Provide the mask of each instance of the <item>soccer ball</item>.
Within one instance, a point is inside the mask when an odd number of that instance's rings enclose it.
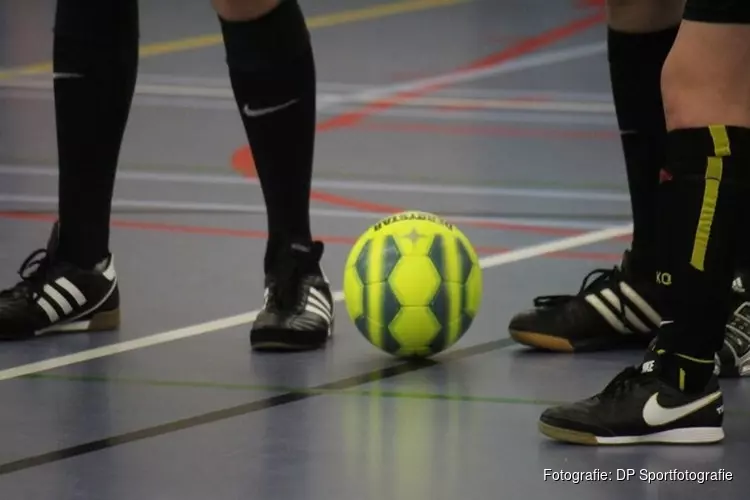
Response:
[[[349,254],[344,273],[344,295],[348,314],[362,335],[373,345],[388,353],[401,357],[426,357],[440,352],[452,346],[466,333],[479,310],[482,296],[482,276],[477,256],[469,240],[456,226],[430,213],[411,211],[386,217],[369,228],[357,241]]]

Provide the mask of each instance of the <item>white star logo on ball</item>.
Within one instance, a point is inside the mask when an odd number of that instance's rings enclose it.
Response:
[[[411,232],[405,235],[405,238],[409,239],[412,243],[412,244],[416,244],[418,240],[422,238],[424,236],[417,232],[416,228],[412,228]]]

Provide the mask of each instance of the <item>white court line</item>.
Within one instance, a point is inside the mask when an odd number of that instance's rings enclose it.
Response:
[[[318,103],[318,111],[322,116],[347,112],[352,105],[362,105],[403,93],[435,88],[436,93],[447,87],[482,79],[586,58],[606,52],[606,42],[596,42],[526,56],[485,67],[448,72],[437,76],[398,83],[372,87],[368,89],[344,94],[322,94]],[[414,118],[484,121],[493,122],[546,123],[601,125],[612,126],[611,104],[582,104],[579,113],[584,109],[599,109],[599,111],[580,114],[559,114],[564,111],[572,111],[571,103],[545,104],[546,109],[523,113],[517,110],[464,111],[438,112],[425,107],[409,106],[409,99],[390,107],[378,110],[373,115],[396,117],[404,115]],[[194,88],[170,85],[143,84],[136,88],[137,99],[133,105],[190,109],[223,109],[237,111],[228,89]],[[0,89],[4,85],[11,88],[11,97],[22,99],[53,99],[52,93],[28,95],[29,90],[49,88],[50,82],[35,80],[25,80],[17,83],[0,82]],[[203,99],[190,96],[191,92],[201,95]],[[531,102],[528,106],[540,106]]]
[[[321,94],[318,109],[322,111],[332,106],[358,104],[364,104],[403,93],[417,91],[433,87],[445,87],[475,81],[483,78],[505,74],[572,61],[604,53],[606,49],[606,42],[595,42],[526,56],[485,67],[454,71],[432,77],[397,83],[377,86],[344,94]],[[213,88],[177,85],[144,84],[136,85],[136,95],[175,98],[221,98],[232,99],[231,88]],[[41,80],[0,81],[0,87],[33,90],[47,90],[51,88],[52,82]],[[612,107],[611,103],[600,104],[596,103],[580,103],[576,105],[568,103],[549,104],[529,103],[529,106],[541,106],[564,111],[576,106],[584,110],[607,111]],[[415,103],[421,102],[418,97]]]
[[[562,63],[588,57],[606,52],[606,42],[597,42],[531,55],[485,67],[448,72],[442,75],[379,87],[347,95],[342,97],[343,102],[350,102],[365,103],[388,98],[398,94],[409,92],[416,92],[435,87],[445,87],[475,81],[486,77],[517,72],[524,70]],[[336,101],[329,101],[331,105]]]
[[[400,84],[388,85],[356,93],[351,97],[356,98],[359,102],[380,100],[400,93],[417,91],[436,86],[440,87],[465,83],[487,77],[574,60],[606,52],[606,43],[594,43],[530,56],[500,63],[490,67],[452,72],[435,77],[422,79]],[[251,323],[257,315],[258,311],[253,311],[242,314],[122,342],[69,355],[52,358],[42,361],[0,370],[0,380],[6,380],[85,362],[96,359],[145,348]],[[522,248],[482,259],[482,268],[489,268],[590,244],[628,234],[632,231],[632,226],[609,228],[551,242]],[[335,294],[336,301],[342,300],[344,294],[340,291]],[[328,101],[328,105],[337,103]]]
[[[260,311],[256,310],[203,323],[164,332],[67,355],[5,369],[0,371],[0,381],[12,379],[86,362],[97,359],[155,346],[249,324],[255,319]],[[480,260],[480,265],[484,270],[545,255],[591,244],[630,234],[632,230],[632,225],[612,227],[579,235],[530,246],[486,257]],[[333,296],[336,302],[343,300],[343,291],[336,291]]]
[[[436,96],[413,97],[406,101],[393,103],[401,107],[467,107],[480,111],[537,111],[567,113],[576,113],[613,114],[615,110],[612,102],[584,101],[539,100],[534,97],[525,99],[521,96],[512,96],[508,98],[483,98]],[[227,102],[227,104],[214,106],[204,104],[199,107],[211,109],[235,109],[234,96],[232,89],[203,87],[190,87],[170,85],[138,84],[135,95],[173,99],[188,98],[197,100],[206,99],[219,99]],[[319,92],[317,96],[319,107],[323,112],[329,105],[360,105],[372,101],[368,94],[371,89],[351,94]],[[51,85],[46,82],[34,81],[32,82],[17,82],[13,85],[8,84],[4,87],[26,90],[52,90]],[[4,86],[0,82],[0,89]],[[158,103],[166,101],[154,101]]]
[[[473,88],[448,88],[439,90],[434,94],[449,97],[500,98],[516,98],[526,96],[532,96],[555,100],[579,100],[612,103],[612,92],[602,92],[544,89],[498,88],[487,87],[483,88],[471,87]],[[228,76],[222,77],[213,77],[182,75],[145,73],[139,72],[138,79],[139,83],[151,85],[172,85],[181,87],[216,88],[216,87],[229,89],[231,84]],[[371,89],[374,83],[362,83],[319,81],[316,86],[324,94],[333,94],[348,93]],[[52,74],[45,74],[36,76],[20,77],[14,80],[0,80],[0,86],[12,87],[14,81],[21,87],[27,83],[48,82],[47,88],[51,88]]]
[[[216,214],[267,214],[265,205],[253,205],[222,203],[145,200],[134,200],[115,198],[112,202],[112,209],[141,211],[147,214],[152,212]],[[454,213],[436,213],[457,223],[479,223],[486,222],[527,226],[544,226],[585,230],[602,228],[616,223],[617,218],[594,221],[571,218],[546,218],[542,216],[511,217],[458,215]],[[17,211],[25,209],[17,205],[32,204],[48,211],[57,210],[57,196],[13,195],[0,193],[0,203],[14,203],[12,207],[3,209],[9,211]],[[358,210],[311,208],[309,212],[311,216],[376,221],[388,213]]]
[[[608,191],[601,191],[581,189],[553,188],[496,187],[447,184],[432,184],[407,182],[359,181],[329,180],[313,180],[312,188],[329,189],[363,192],[398,192],[412,194],[431,194],[473,196],[491,196],[574,200],[630,203],[627,193]],[[139,181],[194,184],[200,185],[259,186],[259,181],[254,178],[239,177],[235,175],[209,174],[189,174],[170,172],[148,172],[132,170],[120,170],[118,174],[118,181]],[[0,165],[0,175],[58,177],[58,168],[29,165]]]
[[[439,90],[434,94],[450,97],[501,98],[516,98],[524,96],[531,96],[545,98],[553,100],[579,100],[612,103],[612,92],[602,92],[544,89],[498,88],[489,87],[481,88],[473,87],[471,88],[448,88]],[[216,87],[229,89],[231,84],[228,76],[218,77],[147,73],[139,72],[138,77],[139,83],[151,85],[172,85],[181,87],[216,88]],[[323,94],[330,93],[334,94],[347,93],[371,89],[374,83],[362,83],[319,81],[317,86]],[[13,87],[14,83],[21,87],[29,83],[33,85],[39,82],[48,82],[47,88],[51,89],[52,73],[41,75],[19,77],[14,80],[0,80],[0,87]]]

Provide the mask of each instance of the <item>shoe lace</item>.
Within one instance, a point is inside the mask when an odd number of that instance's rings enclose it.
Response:
[[[647,375],[647,374],[642,373],[640,367],[630,366],[621,372],[599,393],[599,397],[603,399],[611,399],[616,398],[623,394],[627,393],[632,388],[634,384]]]
[[[43,288],[46,276],[50,268],[50,260],[49,255],[46,249],[39,249],[30,254],[24,261],[17,273],[21,279],[17,284],[10,288],[0,291],[0,297],[17,299],[31,296],[39,291]]]
[[[312,253],[306,254],[299,253],[292,258],[283,259],[284,265],[279,267],[278,271],[274,273],[273,278],[269,284],[269,293],[268,304],[273,308],[286,311],[293,310],[300,306],[303,295],[303,281],[310,273],[317,261]]]
[[[576,298],[584,296],[592,289],[595,288],[605,282],[621,280],[622,270],[616,266],[614,268],[608,269],[596,269],[587,274],[584,278],[577,294],[573,295],[549,295],[536,297],[534,300],[535,307],[551,307],[565,304]],[[613,290],[616,295],[620,293],[616,286]],[[622,308],[623,301],[619,300]]]
[[[290,264],[275,276],[269,288],[269,304],[273,307],[280,310],[288,310],[296,307],[299,303],[301,296],[301,289],[299,285],[302,278],[302,274],[299,265],[294,264]]]
[[[743,302],[733,312],[725,328],[725,335],[724,344],[732,353],[736,360],[745,355],[750,349],[750,302]]]

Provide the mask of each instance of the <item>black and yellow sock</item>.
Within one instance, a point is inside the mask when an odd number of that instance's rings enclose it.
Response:
[[[709,358],[697,358],[684,354],[667,352],[665,349],[657,349],[657,352],[660,356],[662,376],[672,385],[682,391],[690,393],[699,392],[705,388],[706,384],[713,374],[715,366],[715,360],[713,356]]]
[[[748,194],[747,184],[750,177],[750,129],[717,125],[703,128],[683,129],[670,132],[666,173],[659,187],[659,202],[657,210],[657,268],[656,279],[663,301],[663,316],[675,324],[661,328],[656,349],[664,351],[665,376],[676,386],[690,391],[706,384],[712,373],[714,354],[722,347],[725,323],[729,312],[731,286],[742,217],[742,205]]]
[[[655,251],[654,247],[656,224],[653,216],[656,204],[660,169],[665,165],[667,145],[667,133],[661,89],[661,70],[678,32],[678,26],[650,33],[628,33],[608,29],[608,56],[610,77],[615,108],[620,131],[629,189],[634,227],[630,261],[631,270],[640,276],[650,277],[653,270]]]

